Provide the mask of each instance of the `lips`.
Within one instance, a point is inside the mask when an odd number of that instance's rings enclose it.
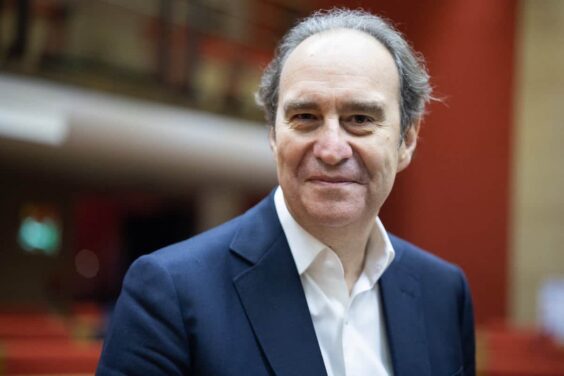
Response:
[[[334,176],[319,175],[315,176],[311,176],[306,180],[308,181],[316,183],[338,184],[353,183],[358,183],[358,180],[354,178],[350,177],[342,176]]]

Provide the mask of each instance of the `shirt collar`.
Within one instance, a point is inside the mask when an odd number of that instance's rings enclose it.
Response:
[[[296,221],[290,213],[286,205],[281,187],[279,186],[276,190],[274,197],[275,206],[277,214],[285,234],[299,274],[301,275],[306,272],[320,252],[329,248],[324,244],[310,234],[300,225]],[[368,279],[371,285],[375,284],[380,277],[393,260],[395,253],[387,233],[380,219],[376,216],[376,224],[372,229],[367,246],[367,250],[364,270],[363,272]]]
[[[310,234],[297,223],[290,213],[286,205],[281,187],[279,186],[276,190],[274,197],[275,206],[281,224],[285,234],[296,265],[299,274],[301,275],[306,271],[317,256],[323,249],[327,248],[324,244]]]

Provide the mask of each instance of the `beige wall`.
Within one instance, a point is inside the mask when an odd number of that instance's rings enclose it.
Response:
[[[536,321],[538,289],[546,278],[553,277],[564,278],[564,47],[564,0],[521,0],[517,40],[517,54],[515,118],[516,124],[515,134],[513,175],[514,183],[512,239],[511,310],[513,322],[523,325],[532,324]]]

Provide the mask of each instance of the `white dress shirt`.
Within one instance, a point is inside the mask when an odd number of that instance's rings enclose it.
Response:
[[[377,217],[367,245],[364,267],[350,294],[345,280],[343,267],[336,253],[311,235],[298,224],[289,212],[285,203],[282,190],[278,187],[274,196],[276,210],[299,273],[328,376],[393,375],[381,305],[378,280],[392,261],[395,253],[381,221]]]

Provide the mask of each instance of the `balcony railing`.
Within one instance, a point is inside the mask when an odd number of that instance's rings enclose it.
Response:
[[[263,118],[254,104],[253,94],[257,87],[261,71],[270,58],[277,40],[297,18],[308,13],[313,5],[299,5],[297,1],[285,0],[256,1],[250,0],[214,1],[210,0],[40,0],[0,0],[0,66],[2,70],[41,77],[107,91],[256,120]]]

